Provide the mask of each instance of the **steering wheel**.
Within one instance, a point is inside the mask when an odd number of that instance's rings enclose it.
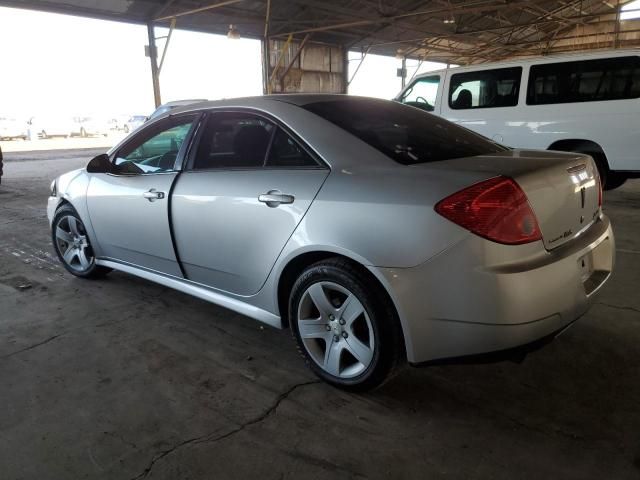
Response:
[[[175,152],[171,151],[164,154],[158,159],[157,163],[157,167],[165,171],[170,170],[173,168],[177,155],[177,149]]]
[[[407,105],[410,105],[419,108],[428,112],[434,111],[434,106],[431,105],[424,97],[420,96],[419,96],[412,102],[406,102]]]

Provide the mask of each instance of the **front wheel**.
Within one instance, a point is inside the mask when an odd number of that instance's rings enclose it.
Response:
[[[340,388],[356,391],[364,391],[378,386],[390,377],[403,356],[401,332],[395,311],[382,288],[357,266],[346,260],[336,258],[317,263],[307,268],[293,286],[290,298],[289,315],[292,332],[300,352],[313,372],[323,380]]]
[[[111,269],[96,265],[94,252],[84,225],[76,211],[69,205],[64,205],[57,210],[52,225],[52,243],[57,254],[65,269],[74,275],[83,278],[96,278],[104,276]]]

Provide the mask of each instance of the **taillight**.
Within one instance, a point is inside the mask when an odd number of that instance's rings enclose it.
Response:
[[[473,185],[458,192],[440,201],[435,207],[436,212],[453,222],[480,236],[499,243],[514,245],[536,241],[542,238],[536,217],[529,204],[525,194],[517,183],[510,178],[499,176]]]

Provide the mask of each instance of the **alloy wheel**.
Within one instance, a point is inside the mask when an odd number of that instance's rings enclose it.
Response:
[[[73,270],[79,272],[83,272],[89,269],[93,264],[95,260],[93,252],[88,239],[84,225],[79,219],[71,215],[65,215],[58,221],[55,232],[55,238],[58,250],[66,264]]]
[[[339,378],[351,378],[363,373],[370,365],[373,359],[375,346],[374,331],[368,314],[362,304],[352,292],[334,282],[322,281],[310,285],[302,295],[298,305],[297,318],[297,326],[303,345],[314,362],[329,374]]]

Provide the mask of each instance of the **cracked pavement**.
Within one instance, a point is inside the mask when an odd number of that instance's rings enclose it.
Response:
[[[640,344],[640,180],[632,181],[619,190],[605,193],[605,209],[613,221],[617,243],[617,269],[595,305],[580,321],[549,345],[529,355],[521,364],[508,362],[480,365],[444,365],[418,369],[408,368],[381,389],[366,395],[351,395],[321,384],[304,366],[287,331],[277,331],[222,308],[121,273],[113,273],[101,282],[75,279],[58,266],[51,248],[44,209],[50,180],[59,173],[87,163],[88,157],[66,152],[56,161],[50,153],[7,155],[0,193],[0,474],[1,479],[217,479],[236,478],[287,479],[414,478],[481,479],[637,479],[640,475]]]

